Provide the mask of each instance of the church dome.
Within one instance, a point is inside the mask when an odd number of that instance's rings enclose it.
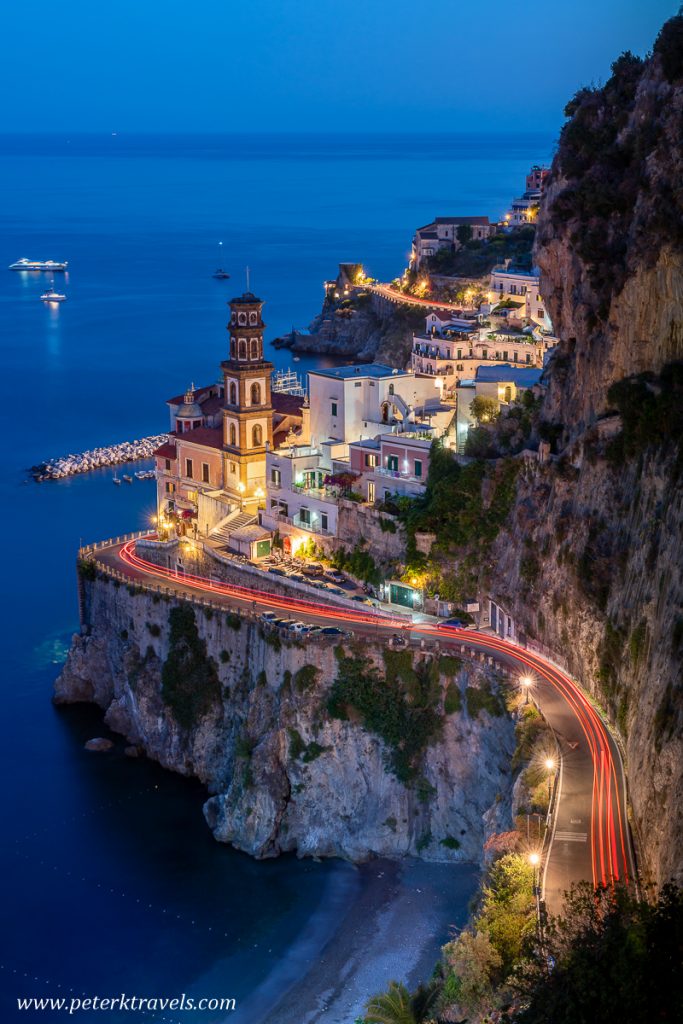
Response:
[[[202,409],[196,400],[196,395],[193,383],[184,396],[183,403],[176,414],[176,419],[184,419],[195,420],[203,417]]]

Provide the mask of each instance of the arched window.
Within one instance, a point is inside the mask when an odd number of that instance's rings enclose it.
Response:
[[[246,317],[246,313],[242,312],[240,312],[238,316],[238,320],[239,324],[246,324],[247,320]]]
[[[246,339],[240,337],[238,344],[238,358],[241,360],[245,360],[247,357],[247,346]]]
[[[392,382],[389,386],[389,388],[388,392],[390,396],[393,396],[395,392],[394,389],[394,385]]]
[[[234,424],[230,424],[229,433],[229,438],[230,438],[229,442],[231,446],[236,447],[236,429]]]
[[[259,355],[259,344],[257,338],[251,338],[250,347],[250,359],[257,359]]]
[[[237,389],[236,385],[233,381],[230,385],[229,394],[229,404],[233,405],[237,405]]]
[[[236,344],[234,339],[231,339],[230,346],[230,355],[232,359],[236,358],[237,353],[236,348]]]
[[[251,405],[261,405],[261,387],[258,382],[254,382],[251,386]]]
[[[262,428],[258,423],[253,427],[252,434],[252,447],[258,447],[262,445],[262,437],[263,435]]]
[[[251,311],[249,315],[249,321],[250,325],[255,325],[257,322],[257,314],[255,311]]]

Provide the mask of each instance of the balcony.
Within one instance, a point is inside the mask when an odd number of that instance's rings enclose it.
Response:
[[[297,514],[293,517],[278,514],[276,509],[261,512],[261,523],[268,528],[278,529],[279,524],[285,523],[303,531],[322,536],[334,536],[334,533],[328,529],[323,529],[318,521],[307,523],[303,522]]]

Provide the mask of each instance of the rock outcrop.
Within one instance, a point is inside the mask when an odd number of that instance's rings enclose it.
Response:
[[[328,643],[288,644],[263,632],[258,623],[195,607],[187,637],[174,636],[173,603],[102,578],[83,582],[88,634],[74,637],[69,659],[54,689],[56,702],[94,701],[104,709],[106,723],[165,767],[201,779],[211,792],[204,811],[215,837],[262,859],[290,850],[302,855],[340,856],[359,861],[375,855],[389,856],[418,855],[430,860],[480,860],[484,843],[489,834],[509,828],[512,784],[508,764],[515,744],[513,723],[498,701],[490,712],[467,713],[466,687],[492,686],[482,670],[460,666],[448,658],[432,678],[438,688],[434,710],[438,726],[420,758],[419,771],[409,781],[401,781],[391,767],[391,751],[379,736],[365,728],[355,709],[333,718],[327,706],[342,652]],[[385,671],[383,647],[363,644],[363,656],[371,670]],[[200,668],[191,690],[184,688],[184,678]],[[416,652],[415,665],[426,659]],[[197,660],[205,658],[206,672]]]
[[[571,668],[606,708],[624,743],[635,827],[644,876],[661,883],[672,877],[683,880],[683,692],[680,673],[683,654],[683,468],[680,412],[683,390],[683,349],[683,17],[666,24],[648,61],[626,55],[618,60],[604,89],[582,90],[571,104],[539,215],[535,257],[541,269],[541,289],[561,343],[549,369],[541,417],[556,442],[557,458],[545,464],[528,464],[519,477],[513,511],[491,554],[495,569],[487,583],[489,591],[511,610],[525,630],[567,657]],[[643,380],[619,385],[624,378],[645,373]]]

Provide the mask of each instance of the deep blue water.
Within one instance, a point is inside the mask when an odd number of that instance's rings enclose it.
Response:
[[[163,430],[168,423],[164,399],[190,383],[214,380],[226,351],[226,299],[244,289],[244,266],[250,265],[252,287],[265,301],[269,337],[307,324],[320,307],[323,282],[342,260],[362,260],[374,276],[389,278],[402,271],[414,227],[446,212],[499,214],[521,189],[528,164],[549,160],[553,139],[546,137],[398,136],[103,137],[0,137],[0,354],[2,369],[1,429],[5,445],[0,491],[3,515],[3,736],[0,755],[4,794],[4,838],[0,873],[7,886],[0,911],[2,1020],[12,1020],[15,995],[77,991],[198,992],[242,997],[253,989],[312,927],[323,927],[322,910],[348,901],[359,881],[348,865],[281,860],[261,864],[213,842],[201,816],[202,788],[143,762],[86,754],[82,742],[103,729],[95,709],[53,709],[50,690],[77,622],[74,558],[79,539],[94,539],[141,527],[155,504],[152,483],[112,488],[110,471],[39,487],[26,481],[25,467],[44,458]],[[21,256],[69,260],[69,274],[55,278],[69,300],[54,311],[38,301],[46,278],[3,270]],[[210,276],[220,260],[233,278],[219,283]],[[273,353],[276,365],[289,366],[289,352]],[[315,362],[302,357],[299,371]]]

